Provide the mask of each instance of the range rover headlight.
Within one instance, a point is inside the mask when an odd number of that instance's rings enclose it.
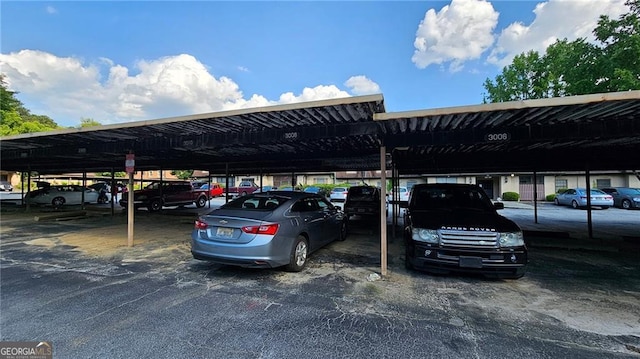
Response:
[[[412,239],[416,241],[430,243],[438,243],[439,239],[438,230],[429,229],[417,228],[412,228]]]
[[[510,247],[523,246],[524,242],[523,235],[521,231],[516,232],[503,232],[499,233],[499,243],[500,247]]]

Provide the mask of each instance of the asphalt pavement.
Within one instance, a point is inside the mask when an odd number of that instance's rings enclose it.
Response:
[[[193,213],[140,214],[139,223],[158,223],[158,232],[146,233],[152,240],[140,243],[131,249],[119,248],[112,252],[86,251],[87,241],[95,248],[108,241],[109,231],[120,230],[126,216],[111,217],[94,215],[62,221],[50,220],[34,221],[34,215],[20,216],[4,211],[0,220],[0,340],[51,341],[55,358],[300,358],[640,358],[640,256],[634,250],[620,251],[598,250],[608,248],[608,241],[627,236],[626,229],[633,229],[640,211],[608,210],[594,213],[596,234],[608,233],[592,240],[602,245],[597,248],[540,245],[541,239],[531,242],[529,272],[520,280],[492,280],[470,275],[434,276],[404,269],[401,239],[390,238],[388,276],[379,277],[379,239],[375,224],[363,222],[356,225],[346,241],[333,243],[312,255],[307,268],[298,274],[278,270],[250,270],[212,264],[191,258],[188,245],[189,221]],[[558,243],[558,237],[584,243],[584,232],[565,229],[566,218],[586,216],[586,212],[550,206],[539,213],[539,223],[534,222],[530,205],[509,204],[502,214],[515,219],[527,231],[536,232],[551,243]],[[619,219],[630,217],[631,223],[604,230],[605,214]],[[553,212],[561,218],[546,219]],[[71,235],[80,242],[64,240]]]

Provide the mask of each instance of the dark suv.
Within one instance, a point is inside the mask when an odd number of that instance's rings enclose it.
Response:
[[[346,199],[344,205],[344,212],[348,218],[355,215],[364,216],[374,218],[378,218],[380,213],[380,199],[381,192],[378,187],[368,186],[353,186],[349,187]],[[386,211],[388,215],[388,207]]]
[[[481,187],[474,185],[450,184],[419,184],[412,187],[405,215],[405,228],[404,235],[406,247],[406,257],[405,262],[408,269],[418,269],[435,273],[462,272],[473,272],[503,278],[519,278],[524,275],[528,259],[522,231],[516,223],[498,214],[496,210],[505,208],[501,202],[493,204]]]

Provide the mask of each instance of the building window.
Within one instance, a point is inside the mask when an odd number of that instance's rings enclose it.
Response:
[[[609,179],[596,179],[596,187],[599,188],[604,188],[611,187],[611,180]]]
[[[327,178],[323,177],[317,177],[313,179],[313,180],[315,184],[326,184],[328,183]]]
[[[566,179],[555,179],[555,190],[556,192],[561,189],[567,189],[568,187],[568,180]]]

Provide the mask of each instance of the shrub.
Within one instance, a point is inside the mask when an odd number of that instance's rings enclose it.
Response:
[[[551,202],[553,202],[555,200],[556,194],[548,194],[550,195],[546,195],[546,201]]]
[[[504,192],[502,196],[503,201],[518,201],[519,199],[519,194],[516,192]]]

